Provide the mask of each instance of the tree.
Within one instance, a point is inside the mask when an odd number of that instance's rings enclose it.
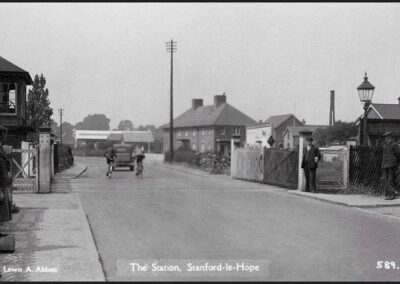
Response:
[[[68,122],[64,121],[62,124],[62,135],[63,143],[66,144],[72,144],[74,143],[73,130],[75,127],[75,126]],[[59,136],[60,134],[60,128],[56,122],[53,122],[52,126],[52,130],[55,135]]]
[[[137,130],[144,131],[149,130],[151,131],[153,136],[155,140],[163,140],[163,130],[161,128],[157,128],[153,125],[148,125],[144,126],[140,125]]]
[[[118,126],[118,130],[125,131],[133,131],[134,128],[133,125],[132,121],[128,120],[124,120],[120,121],[120,122]]]
[[[53,120],[50,118],[53,114],[53,110],[50,106],[49,96],[49,92],[47,88],[45,88],[46,82],[45,78],[42,73],[40,76],[36,75],[35,76],[32,88],[28,93],[28,100],[26,106],[26,114],[27,120],[29,125],[35,129],[45,125],[51,126]]]
[[[76,129],[81,130],[110,130],[110,119],[108,118],[103,114],[92,114],[94,115],[89,115],[84,118],[82,122],[79,122],[75,125]]]
[[[343,122],[339,120],[335,122],[334,126],[329,126],[326,128],[318,128],[314,133],[314,137],[316,142],[321,146],[327,146],[334,143],[344,144],[349,138],[357,135],[357,127],[355,122]]]

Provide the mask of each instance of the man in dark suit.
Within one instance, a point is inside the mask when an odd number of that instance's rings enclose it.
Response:
[[[386,132],[383,136],[384,139],[383,144],[383,151],[382,168],[383,174],[382,178],[385,183],[384,192],[385,190],[385,200],[390,200],[395,199],[396,195],[399,194],[399,183],[398,179],[400,162],[400,145],[395,140],[392,136],[392,132]]]
[[[313,138],[311,137],[307,137],[306,142],[307,140],[307,145],[308,146],[304,147],[303,153],[303,157],[301,166],[304,170],[306,181],[306,186],[304,191],[306,192],[310,192],[310,188],[311,188],[311,192],[316,192],[316,172],[318,164],[321,158],[321,155],[319,149],[313,143]]]

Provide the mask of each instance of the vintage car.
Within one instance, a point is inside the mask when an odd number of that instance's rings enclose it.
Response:
[[[122,167],[129,167],[131,172],[132,171],[134,170],[133,147],[132,146],[124,144],[114,144],[113,146],[113,150],[114,150],[116,154],[116,158],[114,161],[113,171],[115,168]]]

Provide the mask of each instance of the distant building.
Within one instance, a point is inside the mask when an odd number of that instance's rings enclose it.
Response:
[[[216,95],[214,98],[214,104],[210,105],[203,105],[203,99],[192,99],[192,107],[174,119],[173,123],[174,133],[173,132],[174,149],[182,147],[201,152],[210,151],[218,151],[226,155],[230,153],[232,135],[236,135],[242,145],[246,139],[246,126],[256,123],[253,119],[248,116],[231,105],[226,100],[226,95]],[[164,134],[163,143],[165,152],[170,150],[170,124],[167,123],[161,126]]]
[[[382,135],[387,131],[391,131],[393,136],[398,140],[400,139],[400,96],[397,104],[384,104],[372,103],[369,108],[367,112],[367,131],[370,145],[375,145],[380,143]],[[358,145],[362,140],[362,123],[360,123],[360,119],[363,119],[364,113],[357,121],[358,128],[357,143]]]
[[[291,126],[287,127],[284,133],[284,148],[289,149],[293,148],[297,148],[299,144],[300,132],[306,130],[312,131],[314,133],[316,129],[329,127],[326,125],[305,125],[303,126],[297,126],[295,127]]]
[[[121,144],[142,145],[147,151],[148,147],[148,143],[155,142],[151,131],[111,131],[89,130],[74,130],[75,149],[88,143],[89,142],[93,143],[96,149],[98,147],[98,143],[103,142],[110,142],[113,144]]]
[[[305,125],[292,114],[286,114],[282,115],[270,116],[267,120],[251,125],[246,128],[246,132],[251,134],[249,139],[245,142],[249,145],[261,145],[269,147],[269,145],[267,142],[270,137],[273,137],[274,143],[272,147],[277,148],[284,148],[284,133],[287,127],[292,126],[301,126]]]

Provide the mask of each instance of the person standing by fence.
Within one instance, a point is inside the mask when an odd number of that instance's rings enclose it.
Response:
[[[11,185],[12,181],[8,173],[10,169],[10,165],[8,160],[7,155],[3,149],[3,144],[7,136],[8,129],[0,124],[0,222],[7,221],[10,219],[12,212],[12,206]]]
[[[311,192],[316,192],[316,171],[318,166],[318,162],[319,162],[321,158],[321,154],[318,148],[313,143],[313,139],[312,137],[308,137],[307,139],[306,137],[307,145],[304,149],[302,162],[300,167],[304,169],[304,170],[306,181],[306,186],[304,192],[310,192],[310,188],[311,188]]]
[[[398,195],[399,193],[400,182],[399,178],[400,174],[399,172],[400,158],[400,145],[394,141],[391,132],[386,132],[383,136],[384,139],[383,144],[383,153],[382,168],[383,174],[382,179],[384,183],[385,200],[390,200],[395,199],[397,193]]]

